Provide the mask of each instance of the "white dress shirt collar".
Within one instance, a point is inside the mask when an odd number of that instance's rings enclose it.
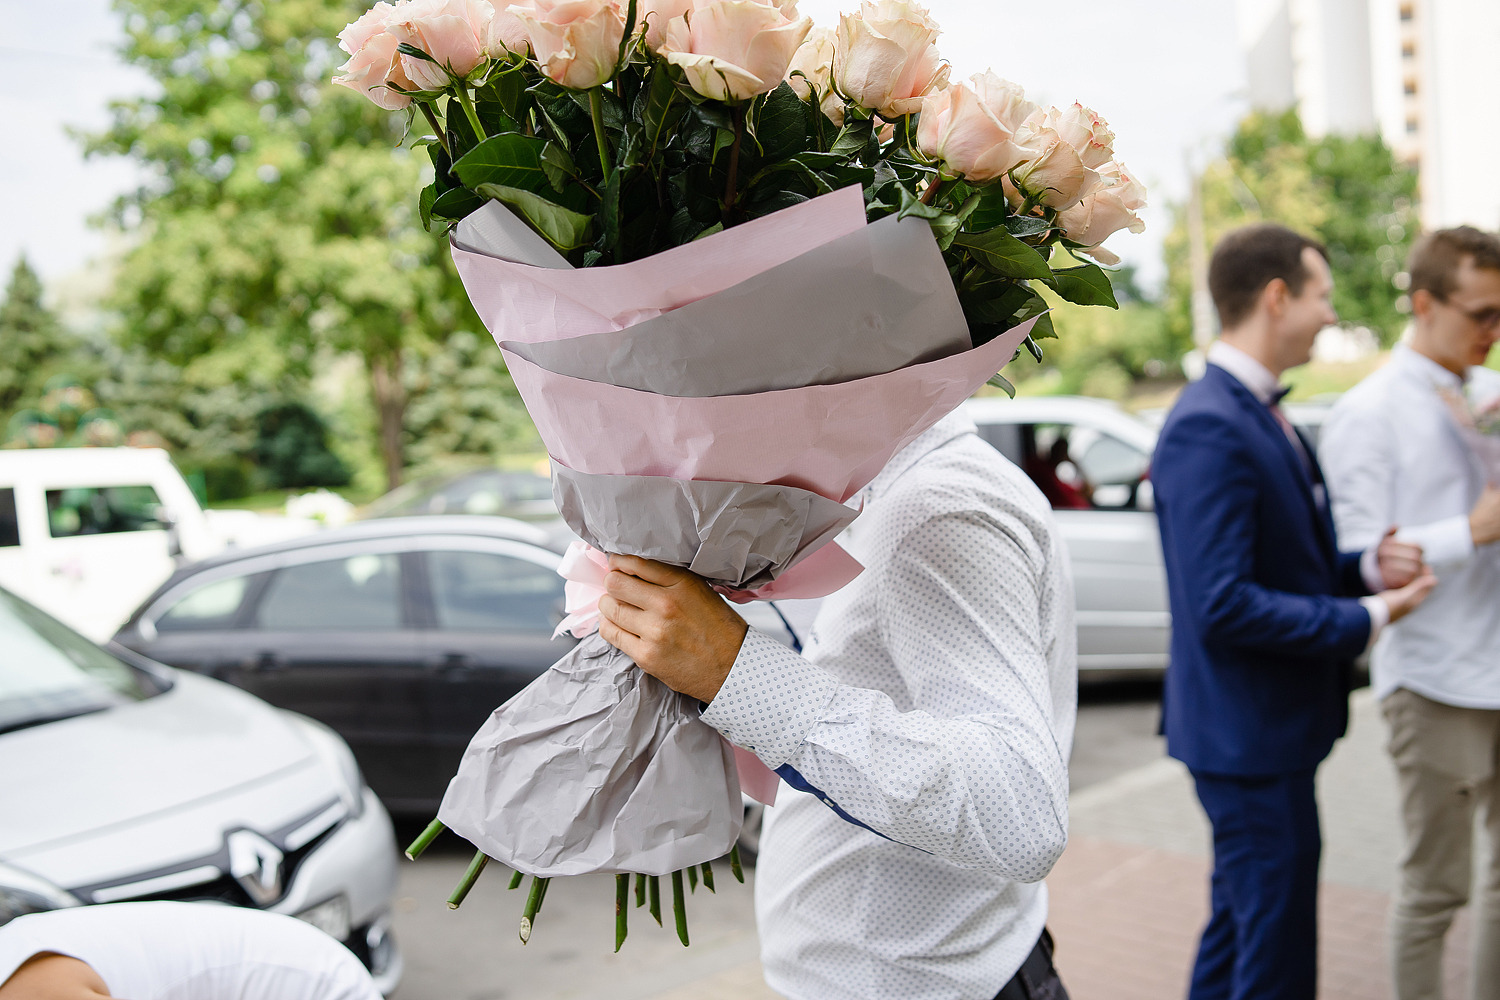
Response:
[[[1392,350],[1392,362],[1413,373],[1421,376],[1438,388],[1463,389],[1466,379],[1457,375],[1437,362],[1415,350],[1406,344],[1399,344]]]
[[[1206,361],[1223,369],[1243,384],[1263,404],[1270,405],[1281,387],[1278,378],[1267,367],[1244,351],[1221,340],[1216,340],[1209,346]]]

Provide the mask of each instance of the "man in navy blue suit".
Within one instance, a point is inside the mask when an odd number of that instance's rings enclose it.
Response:
[[[1281,373],[1309,361],[1314,335],[1338,319],[1331,303],[1332,277],[1322,246],[1284,227],[1266,224],[1239,229],[1222,240],[1211,261],[1209,283],[1222,328],[1203,379],[1187,387],[1161,430],[1152,472],[1174,627],[1162,709],[1169,754],[1187,764],[1214,832],[1211,916],[1201,940],[1189,994],[1190,1000],[1313,1000],[1316,992],[1316,898],[1321,839],[1314,790],[1314,771],[1346,729],[1353,663],[1382,627],[1418,606],[1435,582],[1417,547],[1396,541],[1393,529],[1367,553],[1340,553],[1317,458],[1279,410]]]

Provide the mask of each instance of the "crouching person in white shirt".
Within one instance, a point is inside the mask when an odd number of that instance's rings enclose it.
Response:
[[[210,903],[138,902],[79,907],[21,916],[0,927],[0,1000],[92,1000],[106,996],[131,1000],[381,1000],[367,970],[347,948],[318,929],[290,916]]]
[[[1389,725],[1389,748],[1399,773],[1406,841],[1391,928],[1396,1000],[1440,999],[1442,943],[1456,911],[1469,900],[1475,810],[1485,817],[1490,870],[1479,880],[1484,892],[1477,905],[1472,997],[1492,997],[1500,987],[1500,712],[1500,545],[1500,490],[1486,483],[1485,469],[1460,434],[1454,408],[1500,396],[1500,375],[1481,367],[1500,334],[1500,238],[1465,227],[1434,232],[1417,242],[1408,265],[1414,329],[1409,343],[1396,347],[1389,363],[1345,395],[1332,411],[1320,448],[1339,536],[1355,547],[1373,545],[1393,525],[1400,539],[1418,544],[1440,580],[1424,605],[1385,631],[1372,654],[1372,682]]]
[[[864,492],[865,511],[839,540],[866,568],[853,582],[824,601],[802,655],[753,630],[696,577],[680,569],[630,557],[612,557],[600,634],[669,686],[708,704],[701,718],[780,774],[786,784],[762,838],[755,892],[762,958],[769,986],[795,1000],[1067,1000],[1051,961],[1044,879],[1067,843],[1067,763],[1077,707],[1074,601],[1066,554],[1047,502],[1026,476],[981,440],[968,418],[952,414],[900,451]]]

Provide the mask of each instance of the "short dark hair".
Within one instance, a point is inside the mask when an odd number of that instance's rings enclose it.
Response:
[[[1300,295],[1311,275],[1302,259],[1303,250],[1311,248],[1327,259],[1329,254],[1322,244],[1279,224],[1263,223],[1239,228],[1226,235],[1215,248],[1209,268],[1209,288],[1223,328],[1234,328],[1254,311],[1256,301],[1265,287],[1278,278],[1284,281],[1293,295]]]
[[[1500,238],[1471,226],[1463,226],[1431,232],[1420,237],[1408,255],[1409,291],[1424,290],[1443,301],[1454,291],[1457,273],[1464,259],[1472,258],[1475,267],[1500,271]]]

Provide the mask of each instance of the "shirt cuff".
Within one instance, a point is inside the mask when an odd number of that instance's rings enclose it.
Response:
[[[1384,599],[1377,595],[1359,598],[1359,602],[1369,613],[1371,626],[1369,638],[1366,647],[1366,652],[1372,648],[1381,631],[1390,623],[1390,610]]]
[[[1461,514],[1420,526],[1402,528],[1396,536],[1400,540],[1422,546],[1424,560],[1432,565],[1439,565],[1461,563],[1471,557],[1475,550],[1468,514]]]
[[[1367,549],[1363,553],[1360,560],[1360,570],[1362,578],[1368,590],[1373,594],[1387,589],[1383,576],[1378,563],[1378,545]]]
[[[840,685],[832,675],[766,634],[750,629],[720,690],[701,716],[702,720],[721,732],[730,742],[755,754],[773,770],[789,761],[818,721]]]

